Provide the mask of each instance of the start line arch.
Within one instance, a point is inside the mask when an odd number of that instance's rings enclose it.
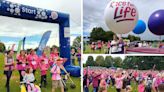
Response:
[[[68,59],[68,60],[64,65],[67,71],[70,72],[71,76],[74,76],[79,77],[80,75],[80,67],[76,66],[71,66],[71,58],[70,50],[71,52],[70,43],[70,23],[69,14],[65,14],[60,12],[53,11],[45,9],[37,8],[30,6],[20,4],[11,2],[9,1],[4,0],[0,0],[0,15],[3,16],[12,17],[21,19],[25,19],[30,20],[43,22],[54,23],[59,24],[59,35],[60,53],[60,57],[64,57]]]

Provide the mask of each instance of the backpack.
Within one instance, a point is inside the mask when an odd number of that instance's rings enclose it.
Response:
[[[152,88],[153,80],[150,76],[149,78],[148,76],[146,84],[146,89],[151,89]]]

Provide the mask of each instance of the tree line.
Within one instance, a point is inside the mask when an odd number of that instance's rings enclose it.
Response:
[[[88,56],[86,63],[85,65],[84,63],[84,67],[91,66],[98,66],[110,68],[113,67],[127,69],[131,69],[146,70],[155,69],[160,70],[164,70],[164,57],[162,56],[126,56],[124,60],[121,59],[123,58],[117,57],[106,56],[105,58],[102,56],[97,56],[95,60],[94,60],[93,56]]]
[[[92,42],[100,40],[106,42],[110,40],[110,41],[113,40],[113,35],[116,34],[111,31],[106,31],[101,27],[94,27],[91,32],[90,35],[90,41]],[[123,37],[123,39],[129,39],[131,41],[140,41],[141,39],[142,38],[132,35],[128,35],[127,37]]]

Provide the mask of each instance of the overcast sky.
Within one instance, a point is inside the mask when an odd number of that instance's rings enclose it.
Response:
[[[84,4],[83,5],[84,9],[83,12],[84,10],[83,14],[84,12],[83,19],[84,19],[83,22],[84,28],[83,26],[84,31],[83,34],[88,36],[91,31],[93,27],[103,27],[104,30],[109,30],[106,25],[104,20],[103,13],[104,15],[104,10],[106,7],[110,0],[84,0],[83,2]],[[143,20],[146,24],[146,26],[150,15],[155,11],[160,9],[164,9],[164,0],[132,0],[132,1],[136,6],[138,10],[139,14],[139,19]],[[149,31],[148,27],[147,26],[146,32],[142,33],[144,34],[138,35],[136,35],[141,37],[141,39],[147,40],[151,40],[152,38],[152,40],[157,39],[158,41],[159,37],[153,34]],[[128,34],[132,34],[135,35],[131,32]],[[164,39],[164,35],[162,38]],[[128,35],[126,34],[127,35],[122,35],[124,36]]]
[[[47,45],[51,46],[54,45],[54,44],[59,46],[59,34],[58,25],[56,24],[39,22],[26,20],[19,19],[6,17],[0,16],[0,25],[1,23],[0,30],[0,41],[4,42],[7,46],[7,47],[12,45],[13,43],[18,44],[18,41],[22,39],[25,36],[27,36],[25,48],[34,48],[38,46],[42,35],[45,31],[51,30],[52,32],[49,40]],[[61,12],[70,14],[70,23],[71,29],[70,27],[71,33],[71,45],[74,38],[75,40],[75,37],[81,35],[81,0],[7,0],[14,2],[26,5],[28,5],[41,8],[48,9]]]

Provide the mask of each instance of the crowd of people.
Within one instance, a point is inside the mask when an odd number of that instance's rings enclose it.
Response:
[[[105,54],[121,54],[125,53],[125,44],[126,44],[121,37],[117,37],[116,35],[113,35],[113,40],[111,41],[106,42],[100,41],[100,40],[96,42],[92,42],[90,45],[90,48],[93,53],[95,50],[99,50],[100,53],[102,49],[104,50]]]
[[[52,84],[52,92],[55,92],[56,87],[57,88],[61,88],[61,92],[64,92],[64,88],[63,84],[61,80],[62,80],[61,73],[61,69],[65,72],[68,77],[69,75],[65,69],[63,65],[67,60],[65,57],[61,58],[59,55],[58,49],[56,48],[52,48],[50,53],[47,54],[46,49],[44,49],[41,56],[38,56],[35,51],[36,50],[32,49],[28,52],[24,50],[22,50],[16,55],[16,59],[14,59],[14,51],[12,50],[10,50],[5,53],[4,66],[4,73],[6,76],[6,83],[5,87],[7,88],[7,92],[11,92],[10,89],[10,79],[14,70],[17,70],[19,73],[20,78],[20,82],[24,82],[26,84],[24,85],[30,84],[31,88],[30,90],[33,90],[34,84],[37,80],[35,77],[35,73],[37,69],[38,71],[39,69],[41,78],[40,85],[38,86],[42,87],[46,87],[47,85],[47,74],[49,69],[50,69]],[[79,50],[78,52],[80,52],[77,55],[79,59],[81,55],[80,51]]]
[[[148,70],[135,70],[131,69],[125,70],[120,68],[114,69],[99,67],[88,67],[83,69],[84,73],[83,78],[83,88],[84,92],[109,92],[108,90],[111,88],[117,92],[164,92],[164,71]],[[132,85],[133,83],[138,86],[136,88],[132,87]],[[92,90],[91,91],[91,86],[94,89]],[[112,90],[111,92],[113,92]]]
[[[78,48],[76,53],[75,49],[71,49],[71,63],[72,65],[76,65],[75,62],[77,57],[78,64],[81,68],[81,50],[82,49]]]
[[[113,35],[113,40],[106,42],[99,40],[95,42],[91,42],[91,44],[89,44],[91,51],[93,54],[95,51],[99,51],[99,53],[103,53],[102,52],[106,54],[123,54],[127,53],[126,50],[127,48],[132,47],[140,47],[153,48],[153,46],[152,42],[141,41],[137,41],[131,42],[127,40],[123,40],[122,37],[118,37],[117,35]],[[160,43],[157,43],[156,48],[164,48],[164,44],[162,42],[158,42]]]

